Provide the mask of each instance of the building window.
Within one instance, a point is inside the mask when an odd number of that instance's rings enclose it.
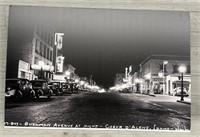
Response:
[[[47,58],[49,61],[49,56],[50,56],[49,52],[50,52],[49,48],[47,48]]]
[[[36,39],[36,44],[35,51],[38,55],[39,54],[40,48],[40,41]]]
[[[48,42],[50,46],[51,44],[51,36],[52,35],[48,34]]]
[[[50,61],[53,61],[53,51],[51,49],[50,54]]]
[[[165,64],[164,67],[164,73],[167,73],[167,64]],[[160,68],[160,71],[163,71],[163,64],[159,64]]]
[[[47,58],[46,49],[46,45],[44,45],[44,57]]]
[[[190,66],[191,65],[187,65],[187,73],[190,74],[191,73]]]
[[[41,42],[40,47],[40,51],[39,53],[42,57],[42,52],[43,44]]]
[[[34,64],[37,64],[38,62],[38,58],[36,57],[35,56]]]
[[[179,65],[175,64],[173,64],[173,73],[178,73],[178,69]]]

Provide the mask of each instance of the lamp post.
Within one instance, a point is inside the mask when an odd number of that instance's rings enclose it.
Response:
[[[180,65],[179,67],[179,71],[181,74],[181,101],[184,101],[183,90],[183,73],[187,72],[186,71],[186,66],[184,65]]]
[[[67,82],[69,83],[70,77],[71,72],[67,70],[66,72],[65,70],[65,74],[67,78]]]
[[[168,61],[163,61],[163,95],[165,91],[164,89],[165,77],[165,65],[169,64],[168,63]]]

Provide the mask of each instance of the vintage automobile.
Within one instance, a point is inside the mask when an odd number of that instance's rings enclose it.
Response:
[[[49,82],[48,84],[49,88],[53,91],[53,94],[58,95],[62,95],[63,94],[63,90],[60,82]]]
[[[71,92],[75,94],[79,93],[79,88],[77,83],[70,83],[70,88]]]
[[[181,96],[182,95],[181,91],[181,87],[176,87],[173,91],[173,93],[172,91],[173,96]],[[188,97],[189,95],[188,90],[187,92],[186,88],[183,88],[183,96]]]
[[[21,99],[34,98],[35,96],[35,92],[32,88],[32,85],[29,80],[21,78],[15,78],[11,79],[6,79],[6,85],[5,96],[6,98],[10,98]]]
[[[48,83],[46,80],[40,79],[36,79],[38,80],[32,80],[31,82],[33,87],[33,91],[34,90],[36,94],[36,98],[39,98],[41,96],[47,96],[48,98],[52,98],[51,97],[53,93],[53,91],[49,88]]]
[[[72,92],[70,88],[70,84],[66,82],[62,83],[61,82],[61,86],[63,93],[70,94],[72,94]]]

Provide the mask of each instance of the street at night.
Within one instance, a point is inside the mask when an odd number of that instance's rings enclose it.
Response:
[[[9,99],[6,103],[5,110],[5,120],[10,127],[9,123],[10,124],[18,124],[18,126],[40,126],[72,128],[103,128],[110,129],[117,128],[140,129],[167,129],[171,130],[186,129],[190,129],[190,111],[187,111],[190,109],[190,105],[177,102],[175,101],[181,98],[163,95],[159,95],[155,97],[147,95],[132,93],[134,94],[104,93],[81,93],[79,94],[75,94],[60,96],[54,96],[50,99],[43,97],[36,99],[32,101],[20,102],[9,102]]]
[[[29,7],[23,6],[12,6],[10,9],[8,36],[7,61],[6,68],[5,93],[5,126],[9,127],[72,128],[86,128],[105,129],[156,130],[189,131],[191,126],[190,122],[191,94],[190,43],[190,31],[189,14],[186,12],[117,10],[65,8]]]

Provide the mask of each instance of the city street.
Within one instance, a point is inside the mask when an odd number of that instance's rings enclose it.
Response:
[[[43,97],[30,101],[22,102],[18,102],[6,101],[5,108],[5,125],[10,126],[15,126],[48,127],[78,128],[99,128],[114,129],[118,128],[129,129],[136,129],[171,130],[177,130],[181,129],[186,130],[190,129],[190,105],[176,102],[177,97],[163,96],[162,95],[154,97],[142,94],[130,93],[132,94],[106,93],[79,93],[81,94],[76,94],[60,96],[54,96],[50,99]]]

